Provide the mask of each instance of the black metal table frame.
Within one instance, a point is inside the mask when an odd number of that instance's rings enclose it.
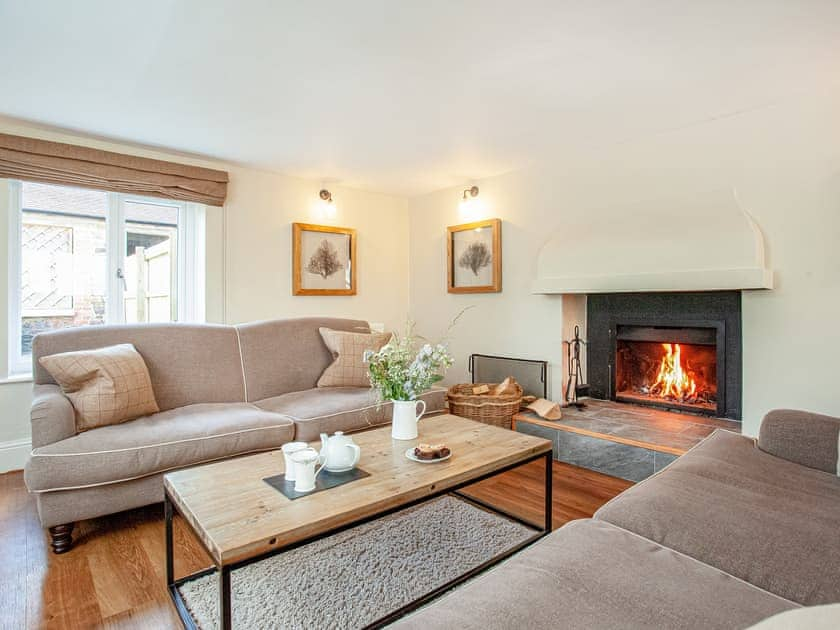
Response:
[[[231,573],[237,569],[368,522],[448,494],[454,494],[463,499],[520,523],[535,530],[535,534],[490,559],[370,624],[365,628],[379,628],[416,609],[447,591],[502,561],[550,533],[552,524],[552,468],[553,454],[550,450],[495,471],[392,508],[293,543],[238,562],[211,567],[178,579],[174,578],[173,531],[172,523],[176,508],[166,490],[164,503],[165,513],[166,577],[168,590],[181,620],[187,630],[197,630],[197,626],[180,593],[179,587],[187,582],[215,573],[219,573],[219,611],[220,627],[225,630],[232,628],[231,612]],[[483,501],[459,492],[463,488],[539,460],[545,459],[545,485],[544,524],[540,526]],[[198,538],[211,560],[213,555],[199,536]]]

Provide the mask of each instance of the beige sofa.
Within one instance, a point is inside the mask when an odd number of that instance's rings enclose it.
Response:
[[[597,629],[604,628],[731,629],[748,627],[772,615],[797,608],[840,602],[840,419],[781,409],[764,418],[758,441],[720,429],[662,471],[622,493],[599,510],[592,519],[574,520],[508,561],[395,624],[400,629],[471,628]]]
[[[33,450],[25,468],[26,487],[35,495],[42,526],[50,528],[54,552],[68,551],[72,543],[73,522],[163,501],[162,474],[167,471],[228,457],[277,448],[289,440],[317,441],[320,432],[354,431],[390,421],[390,404],[379,404],[369,388],[316,388],[317,380],[333,358],[321,339],[319,327],[369,333],[367,321],[331,318],[306,318],[269,321],[236,326],[164,324],[88,327],[39,334],[33,341],[34,397],[31,412]],[[147,364],[160,413],[123,423],[76,434],[73,407],[50,376],[37,362],[40,357],[62,352],[108,346],[119,343],[133,343]],[[446,390],[434,389],[423,396],[430,413],[443,410]]]

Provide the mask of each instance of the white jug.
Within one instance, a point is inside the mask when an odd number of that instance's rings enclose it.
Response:
[[[392,438],[398,440],[411,440],[418,437],[417,423],[425,412],[426,408],[425,402],[421,400],[413,401],[403,401],[393,400],[392,425]],[[419,405],[423,408],[418,412],[417,405]]]
[[[307,448],[291,453],[290,457],[295,469],[295,482],[294,491],[303,493],[311,491],[315,489],[315,483],[317,476],[323,468],[323,466],[315,468],[319,461],[319,452],[312,448]]]
[[[281,449],[284,458],[285,466],[285,481],[295,481],[295,466],[291,459],[291,454],[298,451],[308,448],[308,444],[305,442],[290,442],[283,445]]]

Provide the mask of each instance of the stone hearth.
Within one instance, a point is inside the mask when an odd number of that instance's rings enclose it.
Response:
[[[662,469],[718,428],[740,433],[741,424],[734,421],[674,412],[604,400],[586,399],[584,409],[564,408],[562,418],[557,421],[548,421],[530,413],[521,413],[514,417],[514,427],[517,431],[550,439],[554,442],[554,456],[556,460],[586,468],[632,481],[640,481]]]

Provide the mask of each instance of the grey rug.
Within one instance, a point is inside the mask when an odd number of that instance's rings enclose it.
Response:
[[[233,627],[238,628],[329,628],[334,629],[357,628],[373,622],[431,591],[533,535],[534,530],[451,496],[444,497],[391,515],[236,570],[231,574]],[[197,624],[204,630],[218,628],[218,577],[214,574],[183,584],[180,591]]]

